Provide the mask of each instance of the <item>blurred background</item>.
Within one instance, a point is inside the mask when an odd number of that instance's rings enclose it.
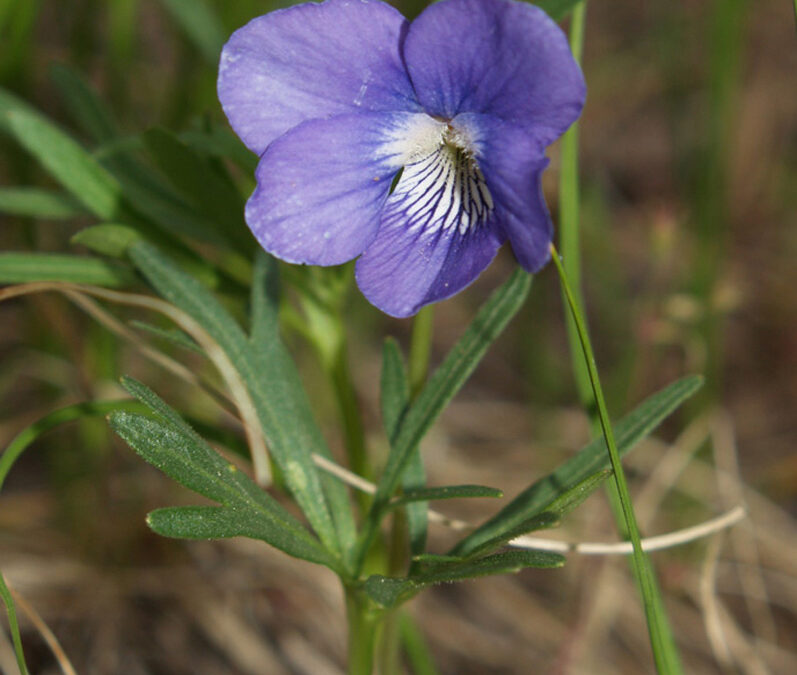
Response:
[[[732,531],[653,556],[688,673],[797,673],[797,533],[793,521],[797,496],[797,76],[794,9],[787,0],[646,3],[617,0],[588,3],[584,61],[589,97],[581,122],[581,159],[583,284],[593,338],[612,413],[619,417],[648,395],[685,373],[704,373],[704,390],[627,460],[643,532],[661,534],[700,522],[737,505],[746,504],[750,517]],[[144,515],[155,506],[190,502],[190,496],[134,456],[97,417],[61,427],[37,440],[10,475],[0,496],[0,568],[18,594],[25,647],[32,673],[62,672],[25,604],[49,626],[78,672],[90,674],[341,673],[346,641],[341,592],[332,573],[293,560],[256,542],[189,543],[160,539],[145,528]],[[250,0],[0,0],[0,85],[50,116],[103,159],[125,146],[147,157],[139,135],[154,126],[182,133],[226,129],[215,94],[216,56],[227,35],[253,17],[285,4]],[[573,555],[562,571],[534,571],[429,590],[410,605],[442,673],[641,673],[653,671],[641,607],[625,560]],[[581,447],[591,433],[574,385],[557,279],[549,267],[535,281],[529,301],[422,447],[432,484],[477,483],[499,487],[510,497]],[[131,347],[61,297],[44,294],[0,303],[0,448],[33,421],[71,402],[122,397],[117,377],[128,373],[147,383],[178,409],[215,424],[208,401],[143,359]],[[352,368],[373,452],[385,452],[377,399],[381,342],[390,333],[407,345],[412,322],[383,318],[351,293]],[[69,239],[94,220],[84,216],[30,218],[0,204],[0,251],[88,252]],[[485,297],[506,277],[514,262],[506,250],[476,284],[435,311],[433,364],[444,355]],[[312,350],[290,329],[288,338],[331,444],[341,443],[329,385],[320,378]],[[568,519],[558,536],[574,541],[616,541],[611,512],[598,494]],[[0,186],[55,186],[20,147],[0,133]],[[97,113],[75,105],[62,83],[82,76],[108,108],[108,136],[99,138],[84,121]],[[455,501],[440,510],[476,522],[495,511],[491,504]],[[559,148],[554,145],[544,187],[556,221]],[[0,622],[0,671],[16,673],[6,624]],[[240,166],[229,167],[245,198],[252,177]],[[442,551],[452,535],[432,528],[432,549]],[[425,6],[416,0],[393,3],[411,17]],[[184,352],[178,355],[193,369],[208,367]]]

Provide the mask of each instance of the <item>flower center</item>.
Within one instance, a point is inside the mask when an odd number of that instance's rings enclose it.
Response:
[[[494,203],[468,138],[449,123],[439,123],[433,137],[429,138],[408,157],[401,176],[387,206],[388,213],[404,218],[409,230],[420,230],[424,233],[443,232],[454,228],[461,236],[485,223],[494,207]]]

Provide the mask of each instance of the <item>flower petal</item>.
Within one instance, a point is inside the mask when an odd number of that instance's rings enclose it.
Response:
[[[410,26],[403,48],[405,62],[420,103],[429,114],[449,119],[462,112],[486,113],[528,128],[534,128],[541,143],[548,145],[565,131],[579,115],[584,103],[586,89],[581,71],[570,51],[567,39],[559,28],[542,10],[527,3],[510,0],[443,0],[428,7]]]
[[[374,237],[379,226],[379,214],[389,192],[392,178],[404,163],[402,151],[406,144],[407,131],[419,117],[428,119],[424,114],[400,113],[360,113],[304,122],[274,141],[262,156],[256,172],[257,188],[247,203],[245,213],[247,223],[260,243],[267,251],[288,262],[327,265],[341,264],[359,255]]]
[[[320,4],[309,3],[273,12],[255,19],[234,33],[223,49],[219,68],[218,93],[223,108],[233,128],[251,150],[260,155],[272,140],[303,121],[358,111],[419,110],[399,52],[401,38],[407,27],[407,21],[397,10],[377,0],[328,0]]]
[[[376,237],[357,262],[355,270],[358,285],[367,299],[382,311],[392,316],[403,318],[414,314],[424,305],[450,297],[469,285],[489,265],[503,242],[503,235],[485,222],[462,232],[459,227],[407,227],[412,218],[394,192],[384,210],[382,223]]]
[[[457,116],[452,122],[452,126],[471,139],[475,149],[475,157],[483,173],[495,204],[495,222],[507,237],[520,264],[531,273],[537,272],[550,258],[549,248],[553,235],[553,226],[543,195],[541,182],[542,174],[549,163],[537,139],[524,128],[487,115],[466,113]]]

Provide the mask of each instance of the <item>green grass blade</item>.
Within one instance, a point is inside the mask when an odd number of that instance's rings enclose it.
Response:
[[[59,92],[67,110],[74,124],[79,128],[92,140],[97,143],[103,143],[116,138],[118,133],[114,119],[102,101],[80,72],[65,64],[54,64],[51,68],[50,75]]]
[[[482,542],[544,510],[570,487],[576,485],[590,476],[610,467],[605,441],[602,437],[594,440],[551,474],[537,481],[515,498],[497,514],[456,545],[453,552],[462,555],[467,554]],[[659,424],[702,386],[702,377],[692,376],[678,381],[651,396],[615,425],[618,450],[621,456],[632,450],[638,442],[651,433]]]
[[[551,252],[569,308],[577,329],[589,375],[608,452],[626,527],[633,546],[632,565],[641,592],[655,664],[659,673],[676,674],[683,672],[679,656],[649,556],[642,549],[641,538],[620,455],[618,451],[613,428],[608,413],[592,347],[581,310],[572,293],[565,270],[555,247],[551,243]]]
[[[210,65],[217,66],[221,50],[226,38],[226,32],[209,3],[204,0],[161,0],[163,5],[198,50]]]
[[[121,188],[118,182],[88,153],[72,138],[36,113],[18,109],[8,112],[5,122],[10,133],[52,176],[92,213],[105,220],[112,220],[119,212],[121,200]]]
[[[16,612],[15,604],[12,595],[5,582],[4,577],[0,573],[0,594],[6,607],[11,635],[18,667],[21,675],[28,675],[29,671],[26,664]]]
[[[64,424],[89,417],[104,416],[114,411],[122,410],[134,412],[143,412],[144,408],[141,404],[127,400],[120,401],[84,402],[64,407],[51,412],[34,422],[18,433],[5,449],[0,457],[0,491],[8,474],[20,455],[35,441],[44,434]]]
[[[23,253],[9,252],[0,254],[0,283],[9,284],[42,281],[57,281],[111,287],[126,287],[135,283],[136,278],[129,267],[117,262],[82,256],[42,253]]]
[[[0,213],[17,216],[51,220],[63,220],[86,215],[85,209],[70,195],[60,192],[32,187],[2,187],[0,191]]]

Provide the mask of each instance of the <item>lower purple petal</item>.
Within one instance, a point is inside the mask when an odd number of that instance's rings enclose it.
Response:
[[[452,296],[474,281],[492,260],[503,242],[503,237],[486,223],[462,233],[457,227],[439,228],[432,231],[421,228],[407,228],[407,213],[389,201],[377,236],[356,263],[356,277],[358,285],[365,296],[371,303],[387,314],[401,318],[413,315],[423,306]]]
[[[288,262],[327,265],[341,264],[361,254],[378,231],[381,209],[389,192],[391,180],[402,164],[401,157],[396,154],[395,135],[414,115],[407,113],[362,113],[304,122],[273,142],[262,156],[256,172],[257,188],[247,203],[245,214],[248,225],[262,246],[275,256]]]

